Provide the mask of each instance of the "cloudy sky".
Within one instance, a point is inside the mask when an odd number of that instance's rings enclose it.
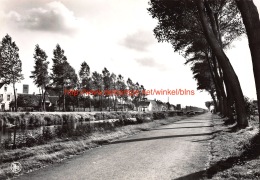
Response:
[[[0,38],[4,37],[7,33],[11,36],[18,46],[20,50],[20,55],[23,65],[23,73],[25,78],[21,84],[30,84],[29,93],[38,92],[29,77],[34,65],[33,53],[36,44],[46,51],[51,68],[52,64],[53,50],[58,42],[64,50],[69,62],[75,69],[78,73],[81,62],[86,61],[89,65],[92,72],[97,71],[101,73],[102,69],[105,67],[111,72],[122,75],[126,81],[129,76],[133,81],[143,85],[147,89],[182,89],[195,90],[195,96],[169,96],[170,103],[177,104],[205,107],[204,102],[211,99],[208,93],[196,91],[196,83],[192,76],[189,65],[184,65],[185,59],[177,53],[174,53],[170,44],[166,43],[158,43],[153,34],[153,30],[157,23],[148,13],[148,0],[63,0],[59,1],[47,0],[0,0],[1,4],[0,11]],[[244,94],[252,99],[256,99],[256,95],[249,51],[246,38],[243,37],[233,43],[233,47],[227,53],[238,75]],[[168,96],[157,95],[159,96],[149,96],[150,99],[158,99],[167,102]],[[22,92],[21,85],[18,85],[18,92]],[[260,4],[258,0],[258,8]]]

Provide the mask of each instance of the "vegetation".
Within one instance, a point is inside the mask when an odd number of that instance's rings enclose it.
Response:
[[[13,88],[14,96],[15,107],[15,111],[17,111],[17,97],[15,84],[21,80],[23,79],[22,70],[22,63],[19,57],[19,49],[16,44],[17,43],[13,42],[11,37],[7,34],[2,40],[0,47],[0,81],[4,83],[5,84],[12,84]]]
[[[78,78],[74,70],[67,61],[67,59],[65,55],[64,56],[64,51],[60,46],[58,43],[55,50],[54,48],[53,55],[54,53],[53,64],[53,65],[51,77],[53,82],[52,82],[55,87],[59,89],[60,93],[60,97],[61,95],[63,98],[63,111],[66,111],[65,99],[66,94],[64,93],[65,91],[65,89],[73,89],[77,87]]]
[[[49,62],[47,61],[47,57],[48,57],[45,52],[39,46],[38,44],[37,46],[36,44],[34,57],[35,61],[34,71],[32,71],[32,76],[29,77],[34,79],[34,83],[41,89],[42,98],[41,99],[41,108],[44,112],[46,110],[45,108],[45,104],[46,88],[49,83],[50,79],[48,72],[48,66]]]
[[[122,119],[113,123],[103,122],[92,126],[87,123],[79,126],[75,129],[68,126],[59,127],[53,131],[50,127],[44,127],[42,135],[39,134],[27,135],[23,137],[24,141],[20,145],[19,142],[16,146],[23,147],[12,150],[8,149],[9,145],[7,141],[6,144],[7,149],[2,153],[0,155],[1,164],[0,165],[0,179],[6,179],[14,176],[15,174],[10,171],[10,162],[19,161],[23,167],[23,172],[28,172],[62,160],[74,155],[79,154],[91,148],[93,148],[117,139],[123,137],[143,131],[149,130],[156,127],[172,123],[186,118],[186,116],[177,116],[165,119],[145,121],[148,123],[138,123],[130,120],[134,113],[130,112],[121,114]],[[143,115],[137,114],[144,117],[153,117],[151,113],[144,114]],[[68,123],[72,116],[64,115],[64,116]],[[47,115],[45,120],[49,119]],[[73,117],[77,117],[74,114]],[[127,119],[129,120],[122,120]]]
[[[235,107],[237,117],[236,121],[239,128],[245,128],[248,124],[246,109],[244,101],[244,96],[237,76],[224,50],[228,48],[232,41],[241,35],[245,32],[244,24],[245,24],[247,33],[252,42],[250,45],[253,61],[259,58],[257,48],[258,37],[260,26],[258,13],[253,1],[235,1],[219,0],[215,1],[203,0],[196,1],[192,0],[183,1],[179,0],[175,1],[159,0],[150,0],[148,10],[153,18],[158,19],[158,24],[154,31],[155,35],[159,42],[164,41],[171,43],[175,51],[179,51],[186,59],[186,63],[192,63],[192,69],[194,76],[198,83],[198,89],[208,91],[212,98],[215,108],[224,117],[228,117],[230,121],[233,121],[233,107]],[[257,62],[254,66],[256,84],[256,88],[259,89],[257,82],[259,76],[257,76]],[[250,10],[254,12],[251,17]]]

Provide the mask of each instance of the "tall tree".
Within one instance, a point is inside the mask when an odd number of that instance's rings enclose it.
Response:
[[[94,96],[98,96],[99,98],[99,106],[101,109],[102,111],[102,100],[104,88],[104,86],[102,74],[99,73],[95,71],[95,72],[92,73],[92,75],[93,89],[94,89],[96,93],[95,92]]]
[[[127,80],[127,84],[128,88],[130,95],[129,93],[131,100],[132,102],[134,98],[135,87],[135,84],[133,82],[129,77]]]
[[[229,39],[233,40],[243,32],[240,27],[241,23],[236,17],[239,17],[235,8],[234,3],[224,0],[209,1],[207,0],[200,0],[196,1],[190,0],[183,1],[179,0],[175,1],[161,0],[151,0],[150,2],[151,8],[148,9],[152,16],[160,21],[154,31],[156,36],[159,41],[166,41],[171,42],[174,47],[175,51],[185,51],[191,44],[194,39],[194,36],[199,37],[199,35],[203,35],[218,61],[223,73],[223,75],[231,86],[236,106],[238,127],[243,128],[248,125],[243,99],[243,95],[239,81],[229,60],[223,50],[223,45],[226,42],[221,43],[220,39],[222,38],[230,41]],[[212,7],[216,8],[216,13],[212,12]],[[221,22],[223,26],[218,26]],[[217,22],[222,19],[223,21]]]
[[[107,92],[109,92],[104,94],[107,99],[108,97],[108,102],[109,110],[110,112],[110,101],[112,86],[112,81],[110,72],[106,69],[108,68],[104,68],[102,71],[104,86],[105,91]]]
[[[66,104],[65,100],[66,94],[65,92],[66,88],[71,88],[76,86],[77,82],[77,76],[74,69],[70,66],[65,55],[64,56],[64,51],[60,46],[58,43],[57,45],[53,52],[54,56],[52,60],[53,60],[53,62],[51,78],[53,82],[53,85],[60,90],[60,97],[63,97],[63,111],[66,111]]]
[[[81,65],[81,67],[79,73],[81,88],[83,88],[82,90],[87,92],[89,101],[89,111],[91,111],[91,102],[90,93],[89,93],[91,89],[92,85],[92,83],[90,75],[90,68],[86,62],[84,61]],[[83,95],[84,97],[84,102],[85,100],[85,94],[86,96],[85,92]],[[84,104],[84,109],[85,107],[85,102]]]
[[[121,104],[125,104],[123,102],[124,99],[126,101],[127,100],[126,85],[124,79],[124,78],[120,73],[117,77],[117,79],[116,83],[119,91],[118,95],[120,100],[121,100]]]
[[[13,42],[11,37],[7,34],[2,40],[0,48],[0,68],[1,72],[0,77],[2,82],[6,84],[12,84],[13,88],[14,96],[15,107],[15,111],[17,111],[17,94],[15,84],[23,79],[22,70],[22,63],[19,57],[19,49],[16,44],[17,43]]]
[[[37,44],[35,48],[35,53],[33,57],[34,57],[35,61],[34,71],[30,72],[33,74],[29,77],[32,78],[33,78],[34,82],[41,90],[41,95],[42,93],[41,100],[41,107],[44,112],[46,110],[45,105],[46,86],[49,84],[50,78],[48,72],[48,66],[49,62],[47,60],[47,56],[44,50],[41,49],[38,44]]]
[[[260,46],[260,23],[258,10],[253,1],[245,0],[236,0],[236,2],[241,13],[242,17],[246,30],[248,38],[249,46],[251,53],[253,68],[254,75],[256,88],[258,103],[258,107],[260,107],[260,50],[259,52]],[[260,118],[260,113],[259,116]]]
[[[112,96],[114,100],[113,99],[114,103],[113,101],[113,106],[114,108],[113,109],[117,111],[116,105],[117,101],[117,95],[115,93],[116,89],[117,90],[116,75],[113,73],[112,72],[110,76],[111,82],[111,89],[113,92],[112,91]]]
[[[210,23],[206,14],[205,13],[205,2],[207,7],[209,7],[209,5],[207,5],[208,1],[200,0],[199,0],[195,2],[197,6],[200,19],[207,41],[214,52],[223,70],[223,75],[225,76],[232,87],[232,92],[234,95],[235,100],[236,112],[238,116],[237,123],[239,128],[244,128],[249,125],[248,124],[248,120],[247,119],[243,93],[237,76],[232,66],[221,45],[219,41],[219,37],[217,35],[217,30],[216,21]]]

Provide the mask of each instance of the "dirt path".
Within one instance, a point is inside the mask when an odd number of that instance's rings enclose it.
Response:
[[[143,132],[128,138],[122,139],[96,149],[90,150],[83,154],[72,159],[66,160],[61,163],[27,174],[21,176],[16,179],[25,180],[52,180],[56,179],[63,180],[75,180],[79,179],[86,180],[116,180],[131,179],[135,180],[144,179],[164,180],[173,179],[197,179],[196,172],[200,172],[205,169],[209,159],[209,140],[212,135],[211,125],[212,119],[212,115],[209,113],[182,120],[170,125],[164,126],[148,131]]]

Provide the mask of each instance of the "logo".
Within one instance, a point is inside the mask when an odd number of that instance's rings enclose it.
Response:
[[[22,165],[18,162],[13,162],[12,164],[11,162],[11,167],[10,168],[13,173],[17,173],[21,172],[22,168]]]

